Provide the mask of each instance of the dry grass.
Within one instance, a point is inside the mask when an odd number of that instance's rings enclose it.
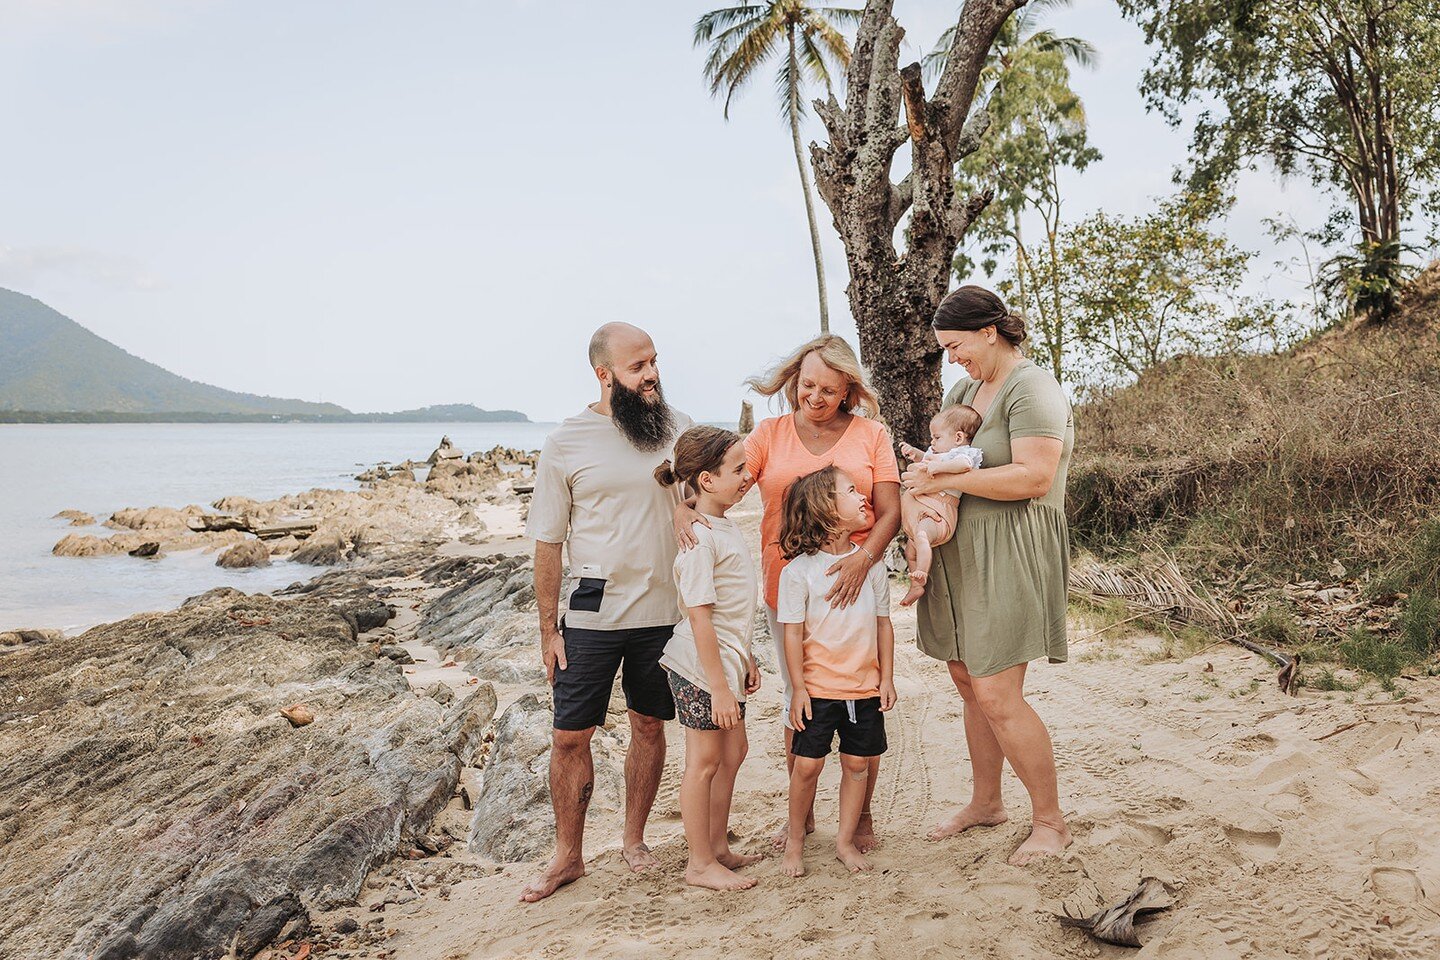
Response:
[[[1437,262],[1420,275],[1405,294],[1398,317],[1386,327],[1356,326],[1326,332],[1287,352],[1268,356],[1183,358],[1147,373],[1139,382],[1076,407],[1076,458],[1070,474],[1069,507],[1076,542],[1103,558],[1172,555],[1181,574],[1225,593],[1227,586],[1332,578],[1335,561],[1379,591],[1409,595],[1394,637],[1344,637],[1340,658],[1384,677],[1440,648],[1440,505],[1440,268]],[[1259,622],[1266,639],[1294,650],[1297,641],[1274,614]]]

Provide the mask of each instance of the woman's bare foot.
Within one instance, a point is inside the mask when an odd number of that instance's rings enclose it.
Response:
[[[622,856],[633,872],[641,872],[659,866],[660,862],[647,845],[642,842],[637,844],[623,846]]]
[[[1037,822],[1032,823],[1031,834],[1007,860],[1011,865],[1025,866],[1046,856],[1060,856],[1073,841],[1067,828],[1062,820],[1057,827]]]
[[[700,869],[688,866],[685,872],[685,879],[688,884],[719,891],[736,891],[753,887],[758,882],[755,878],[738,875],[719,862],[714,862]]]
[[[870,862],[853,843],[844,845],[837,843],[836,850],[837,857],[852,873],[871,870]]]
[[[804,845],[803,841],[797,842],[791,842],[787,841],[781,866],[783,873],[791,877],[802,877],[805,873],[803,858]]]
[[[583,860],[578,859],[562,861],[556,856],[542,872],[527,882],[520,894],[519,901],[533,903],[545,899],[561,887],[574,881],[585,875],[586,869]]]
[[[786,849],[789,833],[788,822],[781,826],[771,838],[771,844],[778,851]],[[812,810],[807,816],[805,827],[806,835],[813,833],[815,829],[814,815]]]
[[[879,846],[879,841],[874,831],[872,815],[868,812],[862,812],[854,836],[854,845],[862,854],[870,852]]]
[[[926,837],[932,841],[939,841],[959,834],[974,827],[995,826],[1007,822],[1008,816],[1003,806],[979,807],[972,803],[936,824]]]
[[[902,607],[907,607],[914,604],[925,592],[928,574],[913,572],[909,575],[911,586],[900,602]]]

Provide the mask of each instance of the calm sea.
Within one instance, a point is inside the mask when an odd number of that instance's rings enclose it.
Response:
[[[128,557],[58,558],[49,553],[55,542],[70,532],[102,534],[112,532],[102,527],[71,528],[66,521],[51,518],[62,509],[77,509],[95,515],[98,522],[123,507],[206,505],[231,493],[263,500],[315,487],[356,489],[355,474],[378,461],[425,460],[445,433],[466,453],[497,445],[537,450],[553,424],[126,424],[0,425],[0,628],[45,627],[74,631],[141,612],[170,609],[186,598],[217,586],[232,586],[250,592],[274,589],[317,574],[317,568],[277,561],[269,568],[229,571],[214,566],[215,555],[192,551],[150,561]]]

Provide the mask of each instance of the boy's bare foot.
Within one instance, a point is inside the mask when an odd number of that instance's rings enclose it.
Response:
[[[788,823],[781,826],[771,838],[772,845],[777,851],[786,849],[789,834]],[[813,810],[807,816],[805,830],[807,835],[813,833],[815,829]]]
[[[854,836],[854,845],[862,854],[872,852],[879,844],[879,840],[874,831],[872,814],[862,811]]]
[[[1062,820],[1058,828],[1038,822],[1032,823],[1032,830],[1030,835],[1007,860],[1011,865],[1025,866],[1046,856],[1060,856],[1072,841],[1069,831]]]
[[[939,841],[959,834],[974,827],[996,826],[1006,822],[1008,818],[1003,806],[987,807],[978,807],[972,803],[967,805],[956,813],[936,824],[926,837],[932,841]]]
[[[627,845],[622,848],[622,856],[633,872],[641,872],[659,866],[660,862],[645,843],[641,842],[633,845]]]
[[[761,861],[764,857],[757,855],[746,855],[727,850],[715,855],[715,860],[730,870],[740,869]]]
[[[805,873],[803,858],[803,841],[793,842],[787,840],[781,866],[783,873],[791,877],[802,877]]]
[[[734,891],[747,889],[756,885],[757,881],[754,877],[746,877],[736,874],[719,862],[715,862],[703,868],[698,869],[688,866],[685,872],[685,879],[688,884],[719,891]]]
[[[836,850],[837,857],[852,873],[871,870],[871,863],[854,844],[844,845],[837,843]]]
[[[522,889],[519,898],[521,902],[534,903],[546,898],[561,887],[574,881],[585,875],[586,869],[583,860],[578,859],[561,861],[557,858],[552,859],[543,871],[531,879]]]

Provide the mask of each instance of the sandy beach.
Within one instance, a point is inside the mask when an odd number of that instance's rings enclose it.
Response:
[[[662,863],[660,870],[633,875],[619,855],[619,815],[598,790],[588,827],[589,875],[540,904],[522,905],[515,897],[536,863],[497,864],[455,845],[438,858],[393,861],[372,874],[357,905],[315,918],[323,930],[353,918],[359,932],[329,940],[330,956],[436,960],[501,957],[1004,957],[1426,957],[1440,952],[1440,917],[1426,897],[1440,882],[1440,850],[1428,829],[1440,812],[1440,792],[1430,776],[1440,744],[1440,681],[1403,681],[1403,693],[1279,693],[1267,662],[1223,643],[1181,660],[1164,658],[1158,637],[1090,638],[1085,623],[1073,623],[1070,663],[1032,667],[1030,697],[1054,734],[1062,795],[1076,841],[1065,857],[1022,870],[1005,862],[1025,834],[1027,809],[1022,786],[1006,774],[1011,822],[933,844],[923,838],[930,826],[968,795],[968,772],[959,703],[940,665],[915,651],[913,613],[896,616],[898,706],[888,720],[891,747],[882,766],[875,808],[881,843],[872,874],[849,875],[833,857],[836,779],[831,769],[824,776],[804,879],[783,878],[773,855],[751,870],[761,881],[752,891],[721,895],[686,887],[681,880],[685,855],[677,798],[684,737],[671,725],[666,772],[648,836]],[[750,756],[740,774],[732,826],[739,850],[767,854],[767,838],[783,821],[786,788],[774,676],[761,641],[767,681],[749,713]],[[1087,914],[1126,895],[1144,875],[1158,877],[1173,889],[1177,905],[1142,928],[1142,950],[1101,945],[1056,921],[1055,913]],[[436,652],[412,642],[414,685],[467,683],[463,668],[436,666]],[[469,817],[457,796],[435,821],[463,838]],[[497,683],[500,712],[534,686]],[[484,790],[484,769],[466,769],[461,782],[472,797]],[[609,730],[624,743],[623,703],[613,701]],[[736,510],[753,531],[759,507],[753,495]],[[522,812],[549,825],[548,807]],[[415,615],[395,622],[401,640]]]

